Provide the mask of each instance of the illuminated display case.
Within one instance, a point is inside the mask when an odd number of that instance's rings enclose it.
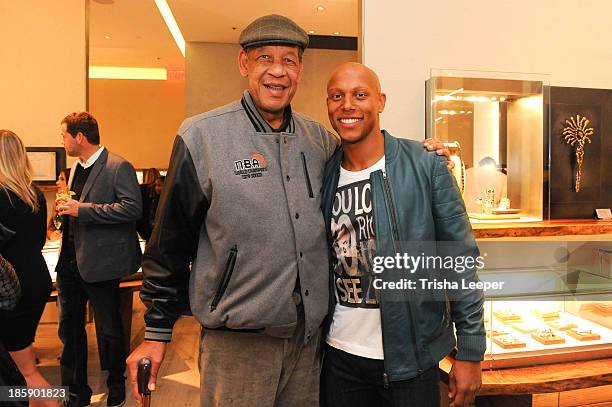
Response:
[[[481,271],[479,275],[482,281],[505,282],[504,291],[486,295],[485,310],[485,325],[487,333],[487,349],[483,368],[501,368],[612,357],[612,281],[603,256],[600,264],[595,261],[584,266],[557,266],[527,269],[504,269]]]
[[[548,132],[548,120],[545,105],[548,100],[548,77],[544,75],[516,74],[511,73],[441,70],[431,70],[431,77],[426,83],[426,136],[448,143],[460,158],[463,164],[455,166],[454,174],[461,189],[472,222],[493,221],[541,221],[544,217],[545,187],[544,148]]]

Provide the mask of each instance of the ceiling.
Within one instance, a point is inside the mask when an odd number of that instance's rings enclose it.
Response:
[[[290,17],[306,30],[314,30],[316,35],[326,35],[357,36],[358,28],[358,0],[207,0],[167,0],[186,41],[237,43],[240,31],[254,19],[265,14],[281,14]],[[153,0],[90,0],[90,65],[104,66],[141,67],[157,67],[180,71],[184,69],[184,60]],[[326,10],[318,11],[317,6],[323,6]]]

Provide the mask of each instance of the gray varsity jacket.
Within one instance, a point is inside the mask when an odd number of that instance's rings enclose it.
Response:
[[[275,133],[261,117],[246,91],[242,100],[185,120],[175,141],[168,173],[158,208],[154,230],[143,259],[144,280],[140,298],[147,304],[145,340],[170,341],[172,327],[178,317],[189,308],[204,327],[263,332],[276,337],[291,337],[298,317],[292,297],[298,277],[306,318],[305,341],[309,340],[321,324],[327,312],[328,296],[327,276],[328,256],[320,198],[324,165],[337,146],[337,142],[322,125],[287,108],[282,131]]]

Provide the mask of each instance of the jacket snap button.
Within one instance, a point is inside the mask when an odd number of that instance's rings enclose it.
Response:
[[[285,136],[283,140],[284,144],[287,144],[288,142],[287,136],[286,138]]]
[[[299,217],[299,213],[296,213],[295,215],[295,219],[298,219]]]
[[[288,174],[286,177],[287,182],[288,181],[290,181],[290,177]]]
[[[309,295],[309,290],[305,290],[304,295],[307,296]]]

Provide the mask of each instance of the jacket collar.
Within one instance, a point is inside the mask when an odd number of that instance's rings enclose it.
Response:
[[[249,92],[246,89],[241,100],[241,104],[243,107],[256,132],[271,133],[280,132],[295,133],[295,125],[293,119],[292,110],[290,105],[286,107],[283,116],[283,121],[280,127],[277,129],[272,128],[263,118],[255,105]]]
[[[394,161],[397,155],[398,145],[398,140],[384,129],[382,132],[384,139],[385,167]],[[330,166],[338,171],[343,159],[343,151],[340,146],[334,154],[330,159]]]
[[[398,147],[398,139],[393,136],[385,130],[382,130],[384,138],[384,143],[385,161],[387,165],[393,162],[397,155]]]
[[[105,148],[104,146],[99,146],[99,149],[94,153],[84,162],[79,158],[78,161],[81,166],[86,169],[93,165],[99,157]]]
[[[104,167],[108,157],[108,151],[105,147],[100,153],[99,157],[94,162],[90,173],[84,186],[80,198],[80,202],[83,202],[87,194],[93,185],[93,183]],[[78,165],[80,165],[79,161],[75,161],[74,165],[72,167],[68,184],[71,190],[75,172]]]

